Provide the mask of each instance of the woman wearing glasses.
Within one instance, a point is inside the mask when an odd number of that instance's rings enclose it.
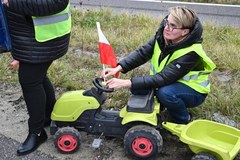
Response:
[[[214,70],[215,65],[205,53],[202,47],[202,33],[203,29],[201,24],[195,13],[192,9],[184,7],[174,7],[169,9],[169,14],[163,19],[157,32],[147,43],[127,56],[119,62],[117,68],[107,68],[102,72],[101,77],[105,78],[111,75],[114,75],[118,72],[125,73],[151,60],[150,75],[147,75],[139,77],[133,77],[127,80],[123,79],[112,78],[107,81],[108,88],[129,88],[134,93],[144,93],[140,91],[146,90],[155,89],[155,93],[162,107],[165,107],[175,122],[185,124],[191,121],[191,116],[187,109],[189,108],[198,106],[203,103],[207,95],[210,91],[209,74]]]

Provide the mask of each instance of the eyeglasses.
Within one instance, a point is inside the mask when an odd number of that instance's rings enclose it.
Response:
[[[170,29],[168,30],[173,31],[175,29],[191,29],[188,27],[177,27],[175,24],[169,23],[167,19],[164,19],[164,27],[168,26],[167,27],[167,29]]]

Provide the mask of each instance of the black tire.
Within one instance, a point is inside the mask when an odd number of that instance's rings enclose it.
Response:
[[[75,128],[71,127],[65,127],[61,128],[55,133],[54,140],[55,147],[62,153],[69,154],[69,153],[73,153],[79,148],[80,144],[80,133]]]
[[[216,157],[209,153],[205,152],[201,152],[199,153],[198,153],[194,156],[193,156],[191,160],[218,160]]]
[[[162,148],[163,142],[162,137],[159,132],[155,128],[145,125],[138,125],[129,129],[126,133],[124,137],[124,149],[127,155],[128,155],[138,160],[142,159],[147,160],[153,159],[155,157],[159,154]]]

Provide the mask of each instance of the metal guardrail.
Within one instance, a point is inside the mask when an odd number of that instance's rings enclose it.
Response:
[[[183,5],[187,6],[193,9],[204,19],[208,19],[210,22],[217,21],[218,21],[220,25],[221,23],[225,24],[228,24],[233,26],[240,27],[240,5],[228,5],[220,4],[198,3],[183,2],[175,1],[171,1],[151,0],[81,0],[81,4],[84,6],[93,7],[91,8],[102,7],[109,7],[114,8],[120,10],[129,10],[133,11],[150,12],[155,13],[155,15],[164,14],[164,16],[167,12],[167,8],[175,6]],[[78,0],[70,0],[71,4],[74,5],[79,5],[80,1]]]

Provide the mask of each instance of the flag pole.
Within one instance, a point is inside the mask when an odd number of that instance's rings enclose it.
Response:
[[[103,70],[105,76],[105,66],[106,65],[102,64],[103,66]],[[104,76],[103,80],[104,78],[104,83],[106,81]]]

